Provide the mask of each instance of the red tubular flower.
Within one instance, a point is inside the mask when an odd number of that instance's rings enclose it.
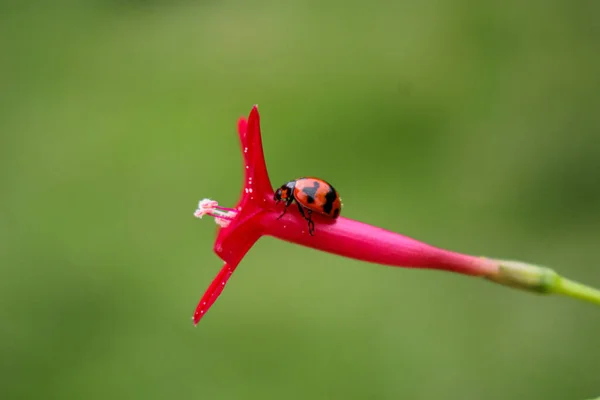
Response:
[[[197,306],[193,319],[196,325],[221,293],[227,281],[250,248],[262,235],[269,235],[280,239],[327,252],[368,262],[392,266],[412,267],[444,270],[474,276],[482,276],[502,284],[540,292],[554,290],[550,283],[556,275],[552,270],[527,264],[502,261],[467,255],[437,248],[400,234],[343,217],[334,220],[314,214],[315,235],[311,236],[308,232],[306,221],[295,207],[290,207],[282,218],[278,219],[283,210],[283,204],[275,204],[273,189],[269,179],[263,152],[258,108],[254,106],[247,120],[243,118],[239,119],[238,128],[244,160],[244,185],[241,198],[235,208],[220,207],[216,201],[206,199],[201,201],[195,216],[201,218],[205,215],[213,216],[220,226],[213,251],[226,263],[211,284]]]

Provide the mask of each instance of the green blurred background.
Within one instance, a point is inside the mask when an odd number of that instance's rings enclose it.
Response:
[[[0,2],[0,396],[5,399],[584,399],[600,394],[600,308],[564,298],[536,296],[453,274],[375,266],[264,238],[246,256],[224,293],[197,328],[190,321],[195,305],[223,263],[212,252],[215,224],[192,218],[198,199],[210,197],[233,206],[241,189],[241,156],[235,130],[237,118],[260,104],[265,152],[274,185],[301,175],[316,175],[331,181],[344,197],[344,215],[412,236],[438,246],[472,254],[517,259],[548,265],[574,279],[600,287],[600,51],[599,2],[591,1],[470,2],[466,1],[142,1],[93,0],[44,3]]]

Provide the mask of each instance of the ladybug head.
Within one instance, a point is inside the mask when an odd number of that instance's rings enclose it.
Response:
[[[274,194],[274,200],[277,202],[281,201],[281,196],[282,192],[281,188],[280,188],[276,190]]]
[[[288,195],[288,191],[287,187],[283,186],[276,190],[274,195],[274,199],[276,202],[285,201],[286,201],[289,196]]]
[[[287,183],[276,190],[274,194],[274,200],[277,202],[283,201],[285,202],[289,202],[292,197],[292,192],[294,187],[293,183],[294,181]]]

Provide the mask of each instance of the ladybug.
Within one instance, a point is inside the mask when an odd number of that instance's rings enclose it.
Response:
[[[302,217],[308,221],[309,233],[312,237],[314,234],[314,224],[312,220],[312,212],[335,219],[339,216],[341,209],[341,200],[337,192],[332,185],[321,179],[312,177],[303,177],[286,183],[276,190],[274,197],[275,203],[284,202],[285,208],[283,212],[277,219],[280,219],[287,211],[287,209],[295,199]]]

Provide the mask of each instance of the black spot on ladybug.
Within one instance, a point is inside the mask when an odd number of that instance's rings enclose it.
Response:
[[[307,196],[306,201],[309,205],[315,202],[315,197],[316,193],[320,186],[319,182],[315,181],[313,183],[313,187],[303,187],[302,192]]]
[[[337,208],[333,211],[333,218],[337,218],[339,216],[340,210],[341,209]]]
[[[326,195],[325,197],[326,201],[324,205],[323,206],[323,211],[328,214],[330,214],[332,210],[334,201],[337,199],[337,194],[333,187],[330,187],[330,189]],[[338,212],[339,214],[339,209]]]

